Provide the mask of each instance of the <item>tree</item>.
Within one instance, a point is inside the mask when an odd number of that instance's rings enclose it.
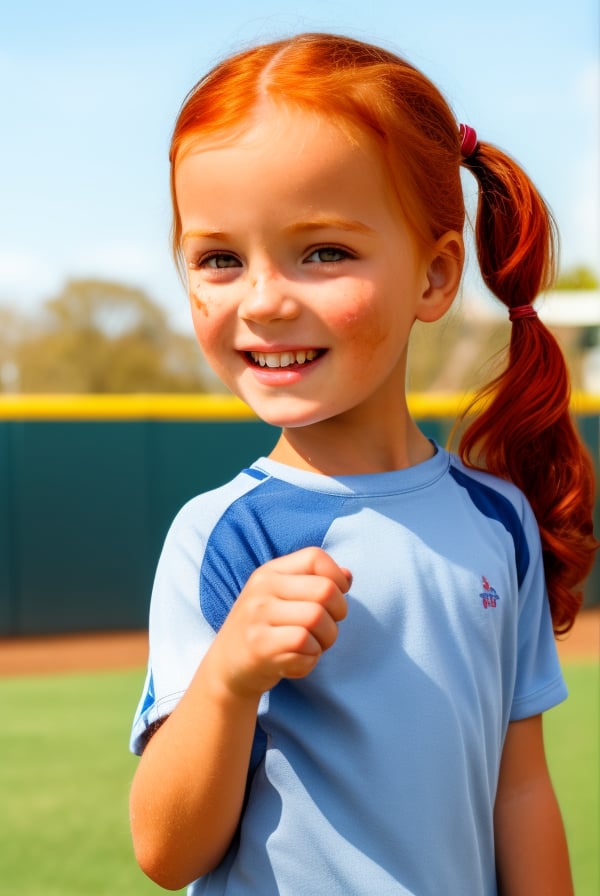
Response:
[[[11,307],[0,306],[0,392],[13,392],[19,390],[19,376],[18,357],[19,346],[27,330],[27,319],[23,313]]]
[[[598,289],[600,283],[596,274],[592,269],[583,265],[567,269],[559,274],[554,288],[557,290],[591,290]]]
[[[205,392],[210,378],[195,340],[171,329],[166,312],[152,301],[143,290],[110,281],[86,279],[68,281],[60,294],[46,301],[42,312],[30,326],[28,334],[20,341],[17,353],[21,391],[38,392],[112,393],[127,392]]]

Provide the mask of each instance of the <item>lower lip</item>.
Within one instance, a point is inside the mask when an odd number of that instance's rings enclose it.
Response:
[[[319,363],[323,355],[312,361],[306,362],[302,365],[293,365],[283,368],[276,368],[262,367],[254,364],[246,359],[247,366],[257,381],[268,386],[283,386],[296,384],[304,379]]]

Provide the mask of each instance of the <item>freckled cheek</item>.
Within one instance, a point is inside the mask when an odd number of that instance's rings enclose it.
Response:
[[[200,315],[208,316],[209,312],[210,300],[208,296],[203,294],[200,290],[190,290],[190,302],[193,316]]]
[[[351,348],[358,361],[368,361],[373,354],[389,335],[390,323],[389,315],[384,315],[374,302],[367,299],[345,308],[334,320],[329,321],[331,327],[346,347]]]
[[[206,319],[214,315],[219,306],[212,296],[210,290],[199,288],[190,287],[189,294],[190,305],[193,318],[201,320]]]
[[[190,301],[193,325],[199,345],[211,364],[218,363],[219,359],[231,344],[227,337],[228,330],[227,319],[217,303],[211,301],[210,296],[197,292],[191,292]]]

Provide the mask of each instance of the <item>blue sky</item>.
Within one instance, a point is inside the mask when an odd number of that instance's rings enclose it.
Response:
[[[482,139],[497,143],[523,163],[554,210],[561,231],[563,266],[585,263],[600,273],[599,102],[598,92],[600,27],[597,0],[509,0],[489,4],[476,0],[361,0],[304,0],[278,3],[271,0],[175,0],[171,2],[106,0],[101,4],[21,0],[0,12],[0,303],[32,308],[58,291],[67,277],[88,275],[115,279],[143,287],[180,322],[187,315],[185,297],[170,260],[168,241],[170,221],[167,154],[171,128],[183,97],[205,70],[224,55],[248,44],[306,30],[339,31],[387,46],[411,59],[443,89],[460,119],[474,125]]]

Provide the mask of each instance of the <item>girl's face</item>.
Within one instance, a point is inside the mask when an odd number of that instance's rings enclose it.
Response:
[[[206,358],[223,382],[267,422],[286,428],[313,425],[336,418],[363,426],[378,416],[399,413],[403,410],[407,340],[415,318],[434,319],[445,311],[454,294],[441,296],[435,281],[446,262],[440,263],[438,252],[419,249],[402,214],[376,144],[365,134],[351,138],[327,118],[267,103],[248,130],[234,140],[193,145],[177,164],[175,182],[194,327]]]

